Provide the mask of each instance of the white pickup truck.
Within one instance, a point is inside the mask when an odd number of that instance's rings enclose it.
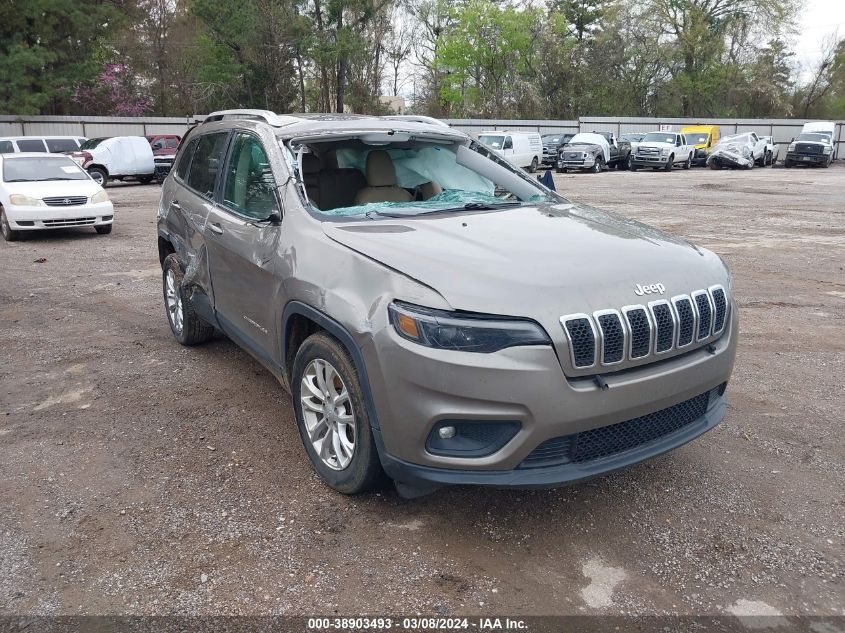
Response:
[[[636,153],[632,154],[631,169],[636,170],[641,167],[649,167],[653,169],[662,169],[669,172],[674,165],[682,165],[685,170],[690,168],[695,150],[693,145],[689,144],[685,136],[681,133],[660,131],[662,132],[651,132],[645,135],[637,148]]]

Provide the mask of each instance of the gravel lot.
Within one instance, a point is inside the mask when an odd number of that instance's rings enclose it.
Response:
[[[0,385],[0,614],[305,614],[309,613],[558,614],[763,613],[845,615],[845,441],[845,197],[845,165],[826,170],[767,168],[749,172],[713,171],[555,175],[558,189],[573,199],[634,217],[715,250],[730,263],[741,311],[741,338],[727,419],[719,428],[673,453],[621,473],[564,489],[532,492],[452,488],[409,503],[390,491],[347,499],[320,484],[302,449],[287,396],[269,373],[222,336],[199,348],[184,349],[172,340],[163,311],[154,230],[158,186],[110,186],[117,210],[114,233],[98,237],[93,230],[61,230],[0,246],[0,317],[4,326]]]

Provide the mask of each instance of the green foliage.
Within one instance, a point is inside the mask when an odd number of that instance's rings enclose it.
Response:
[[[122,25],[121,15],[113,5],[95,0],[7,0],[0,4],[0,78],[0,111],[19,114],[57,113],[72,109],[71,100],[74,85],[94,79],[101,67],[95,56],[105,43],[99,34],[112,32]]]

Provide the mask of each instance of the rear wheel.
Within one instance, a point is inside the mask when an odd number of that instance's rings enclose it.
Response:
[[[532,161],[529,167],[529,172],[534,174],[537,170],[538,166],[538,160],[536,156],[532,159]]]
[[[169,254],[163,262],[163,293],[167,316],[174,338],[183,345],[190,346],[205,342],[211,338],[215,328],[200,318],[193,308],[190,298],[182,284],[184,273],[175,254]]]
[[[92,179],[99,185],[102,187],[104,187],[107,181],[107,172],[103,168],[94,166],[89,168],[87,170]]]
[[[4,210],[0,207],[0,229],[5,241],[9,242],[18,240],[21,232],[11,229]]]
[[[378,456],[357,372],[346,349],[334,338],[322,331],[307,338],[296,353],[291,380],[292,396],[297,423],[305,450],[315,470],[327,485],[345,494],[355,494],[371,490],[383,481],[384,476]]]

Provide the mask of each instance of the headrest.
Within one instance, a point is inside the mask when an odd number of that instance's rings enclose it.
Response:
[[[303,174],[313,174],[319,172],[321,168],[321,160],[315,155],[310,153],[302,154],[302,164]]]
[[[389,155],[385,150],[374,150],[367,155],[366,164],[366,175],[368,187],[384,187],[395,186],[396,182],[395,168]]]

